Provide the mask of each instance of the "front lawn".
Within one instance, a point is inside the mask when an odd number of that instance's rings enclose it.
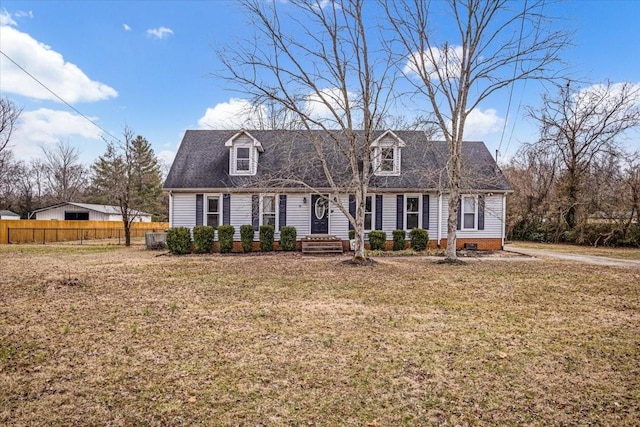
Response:
[[[634,425],[640,415],[640,274],[639,270],[569,263],[564,261],[474,260],[460,266],[441,265],[425,257],[381,257],[373,267],[354,267],[341,263],[344,257],[303,257],[297,253],[256,256],[162,256],[138,247],[101,250],[68,246],[11,246],[0,249],[0,425],[347,425],[358,426],[437,425]]]

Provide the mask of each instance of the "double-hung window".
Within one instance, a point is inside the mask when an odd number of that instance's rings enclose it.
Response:
[[[461,218],[462,216],[462,229],[476,229],[477,209],[477,201],[475,197],[471,196],[462,197],[462,201],[461,205],[462,211]]]
[[[250,147],[236,147],[236,172],[250,172]]]
[[[382,147],[380,150],[380,172],[387,172],[391,173],[394,172],[394,163],[395,159],[394,153],[395,151],[393,147]]]
[[[266,195],[262,197],[262,225],[270,225],[277,229],[276,224],[276,196],[272,195]]]
[[[364,229],[367,230],[372,230],[373,228],[373,196],[366,196],[365,201],[364,225]]]
[[[420,196],[406,196],[405,200],[406,208],[406,214],[405,222],[407,230],[411,230],[414,228],[419,228],[420,220]]]
[[[208,196],[206,205],[207,209],[206,214],[206,224],[215,228],[217,228],[220,223],[220,196]]]

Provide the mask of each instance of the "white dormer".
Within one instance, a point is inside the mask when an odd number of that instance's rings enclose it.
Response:
[[[264,151],[262,144],[245,130],[242,130],[225,142],[225,147],[229,147],[229,174],[233,176],[247,176],[256,175],[259,153]]]
[[[401,139],[391,130],[387,130],[371,144],[372,152],[372,161],[373,171],[375,175],[384,176],[399,176],[401,171],[401,148],[405,146],[405,142]]]

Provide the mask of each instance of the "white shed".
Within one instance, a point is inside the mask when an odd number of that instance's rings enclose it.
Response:
[[[31,214],[38,220],[85,220],[108,221],[123,221],[119,206],[67,202],[36,210]],[[132,211],[129,213],[136,216],[134,222],[151,222],[152,218],[151,214],[139,211]]]
[[[20,219],[20,215],[8,210],[0,210],[0,220],[18,220]]]

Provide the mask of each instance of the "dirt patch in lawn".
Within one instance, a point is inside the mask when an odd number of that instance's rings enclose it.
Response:
[[[340,263],[346,257],[258,256],[161,256],[143,249],[60,246],[0,246],[0,424],[7,425],[356,425],[573,425],[634,425],[640,414],[640,275],[636,270],[568,263],[559,260],[537,263],[486,259],[454,267],[436,264],[430,257],[379,257],[374,266],[358,270]]]

